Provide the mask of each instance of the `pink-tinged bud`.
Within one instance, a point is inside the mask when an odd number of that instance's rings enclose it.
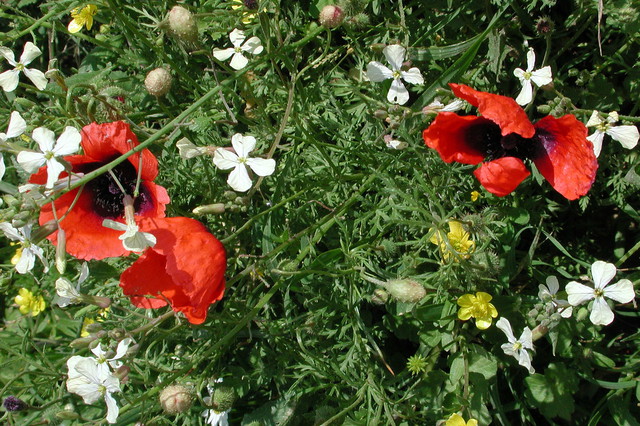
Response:
[[[148,73],[145,79],[144,83],[147,90],[151,95],[158,97],[165,95],[170,90],[172,83],[172,78],[170,72],[163,68],[156,68]]]
[[[103,309],[109,307],[111,304],[111,299],[107,297],[96,296],[86,295],[82,295],[82,301],[85,303],[95,305]]]
[[[159,396],[159,400],[162,407],[166,413],[172,415],[185,412],[190,409],[193,401],[193,391],[189,388],[183,385],[171,385],[162,390]]]
[[[426,295],[426,291],[422,284],[416,281],[408,279],[389,280],[385,285],[386,290],[398,301],[408,303],[416,303],[423,299]]]
[[[198,32],[196,20],[192,13],[183,7],[181,6],[174,6],[169,13],[169,18],[168,16],[170,30],[178,39],[190,43],[195,43],[198,39]]]
[[[326,5],[321,11],[319,17],[319,23],[323,26],[327,28],[335,28],[341,25],[344,19],[344,14],[343,10],[339,7],[334,5]]]

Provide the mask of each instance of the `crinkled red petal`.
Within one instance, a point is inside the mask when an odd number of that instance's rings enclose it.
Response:
[[[482,163],[481,167],[475,170],[474,174],[481,184],[488,191],[500,197],[505,196],[513,192],[516,188],[530,173],[526,168],[522,160],[514,157],[503,157],[483,164]]]
[[[141,296],[149,296],[168,301],[174,311],[183,312],[189,321],[194,324],[199,324],[205,321],[209,306],[223,296],[225,285],[224,275],[226,268],[226,255],[223,245],[198,221],[182,217],[160,219],[144,218],[139,221],[141,230],[152,233],[157,239],[156,245],[148,250],[121,275],[121,286],[125,295],[133,296],[132,302],[141,307],[149,307],[149,299],[142,301]]]
[[[512,133],[516,133],[525,138],[531,138],[535,133],[535,129],[524,110],[516,103],[514,99],[508,97],[479,91],[475,90],[468,86],[462,84],[448,83],[456,96],[465,100],[477,108],[481,115],[497,124],[501,129],[501,134],[505,136]]]
[[[586,139],[588,132],[586,127],[572,115],[566,115],[557,119],[551,116],[546,117],[536,123],[537,137],[541,142],[544,152],[532,159],[540,172],[556,191],[569,200],[573,200],[588,193],[595,179],[598,165],[593,149],[592,143]]]
[[[106,123],[98,124],[93,122],[82,129],[82,140],[81,144],[86,156],[95,160],[96,162],[105,163],[112,160],[116,157],[129,151],[139,143],[136,136],[131,130],[128,124],[121,121]],[[142,172],[141,176],[143,180],[154,180],[158,174],[158,163],[156,157],[147,149],[142,150]],[[138,172],[140,157],[140,153],[136,153],[127,159],[135,168]]]
[[[483,122],[488,120],[481,117],[473,116],[460,116],[451,112],[442,112],[437,115],[435,119],[428,128],[423,131],[423,138],[427,146],[438,151],[442,160],[448,163],[455,161],[466,164],[477,164],[483,161],[485,155],[468,144],[468,130],[470,126]]]

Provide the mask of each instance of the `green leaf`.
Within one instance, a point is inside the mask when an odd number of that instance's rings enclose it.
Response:
[[[295,411],[296,402],[283,398],[277,400],[268,402],[252,412],[244,416],[241,424],[246,425],[255,422],[265,426],[274,426],[283,424],[291,419]]]
[[[544,374],[535,374],[525,378],[526,386],[525,395],[530,402],[535,406],[548,418],[560,417],[564,419],[569,420],[575,409],[573,394],[578,383],[578,379],[575,372],[567,368],[562,364],[550,364]]]

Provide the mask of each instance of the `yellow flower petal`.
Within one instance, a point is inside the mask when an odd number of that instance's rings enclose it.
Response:
[[[473,315],[473,308],[471,307],[463,307],[458,310],[458,318],[463,321],[469,320]]]
[[[445,426],[466,426],[464,419],[458,414],[456,413],[451,415],[447,421],[446,420]]]
[[[476,292],[476,296],[478,303],[488,303],[492,300],[492,296],[489,294],[485,292]]]
[[[457,301],[457,305],[464,307],[469,307],[473,306],[476,301],[476,296],[475,296],[471,294],[466,294],[464,295],[459,297]]]
[[[82,30],[83,26],[81,23],[80,23],[75,19],[73,19],[68,25],[68,31],[71,33],[76,33]]]
[[[490,327],[492,323],[492,319],[491,316],[487,316],[489,317],[482,317],[480,318],[476,317],[476,327],[481,330],[484,330]]]

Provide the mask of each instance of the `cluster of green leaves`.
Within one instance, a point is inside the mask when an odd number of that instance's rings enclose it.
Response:
[[[136,339],[138,351],[125,361],[132,368],[119,399],[122,424],[199,424],[207,383],[220,376],[239,393],[230,415],[233,424],[431,424],[459,411],[484,423],[634,423],[639,399],[637,311],[621,308],[612,327],[593,327],[583,306],[537,343],[532,376],[499,349],[506,337],[494,327],[482,332],[456,318],[456,299],[464,293],[489,292],[501,316],[509,318],[515,330],[538,325],[528,314],[537,302],[537,287],[549,275],[558,275],[562,284],[581,277],[596,258],[614,263],[625,256],[625,278],[638,279],[638,255],[631,256],[638,240],[638,155],[607,139],[601,155],[598,176],[590,194],[579,202],[567,202],[536,173],[508,197],[498,198],[481,189],[468,165],[446,164],[423,144],[421,134],[433,117],[420,111],[438,95],[443,102],[453,99],[445,83],[462,82],[480,90],[513,96],[521,89],[512,69],[525,66],[525,40],[554,71],[554,88],[539,92],[534,102],[557,115],[572,112],[586,122],[592,110],[616,110],[631,120],[638,112],[638,5],[630,1],[606,2],[599,40],[597,2],[503,1],[457,3],[450,1],[339,1],[355,20],[329,32],[314,22],[326,2],[260,0],[256,19],[245,25],[243,11],[222,0],[202,0],[185,4],[198,17],[199,45],[189,47],[168,32],[165,17],[175,2],[100,0],[94,29],[70,36],[65,29],[76,1],[34,2],[3,2],[0,16],[9,24],[0,41],[15,51],[31,39],[46,53],[34,67],[59,69],[66,86],[52,84],[42,93],[21,85],[14,95],[0,96],[1,117],[17,109],[25,115],[30,129],[43,125],[53,130],[121,119],[129,122],[141,141],[168,125],[172,130],[151,147],[162,165],[158,181],[170,194],[169,216],[191,216],[195,206],[224,203],[226,213],[199,217],[225,245],[228,255],[227,292],[202,326],[192,326],[181,319],[150,320],[165,313],[134,310],[117,286],[119,274],[133,259],[90,262],[91,276],[82,291],[111,297],[115,303],[93,332],[107,346],[128,333]],[[9,246],[0,249],[3,260],[1,294],[5,325],[0,331],[2,396],[14,394],[45,410],[8,414],[2,419],[22,424],[50,421],[68,404],[85,419],[102,419],[104,407],[87,407],[65,388],[66,359],[75,354],[87,355],[87,349],[68,346],[81,333],[83,317],[97,318],[97,308],[51,306],[56,272],[18,276],[8,263],[15,251]],[[274,175],[257,182],[247,195],[230,192],[224,174],[206,156],[183,160],[175,142],[184,137],[199,146],[228,146],[234,132],[256,136],[259,155],[272,152],[279,165]],[[384,61],[380,49],[393,42],[407,46],[410,61],[424,73],[425,86],[411,86],[412,97],[407,106],[390,106],[385,99],[390,82],[370,83],[363,75],[369,60]],[[236,27],[260,38],[266,50],[239,73],[212,58],[212,47],[229,47],[228,33]],[[454,218],[462,222],[478,246],[468,259],[444,263],[430,237]],[[423,284],[428,294],[420,303],[379,302],[373,294],[380,288],[364,276],[380,279],[410,278]],[[194,386],[200,398],[191,410],[174,418],[161,412],[157,392],[174,381]],[[35,318],[21,316],[11,301],[21,286],[43,293],[50,308]],[[174,78],[171,91],[162,99],[149,95],[142,84],[148,71],[163,66]],[[8,169],[3,190],[23,184],[27,178],[5,153]],[[177,126],[169,123],[211,90],[219,92]],[[387,149],[384,135],[407,142],[405,151]],[[425,359],[419,372],[407,370],[407,359],[416,355]],[[544,115],[534,107],[527,110],[534,121]],[[77,263],[70,259],[67,275],[73,279]],[[482,192],[479,201],[470,201],[473,190]]]

